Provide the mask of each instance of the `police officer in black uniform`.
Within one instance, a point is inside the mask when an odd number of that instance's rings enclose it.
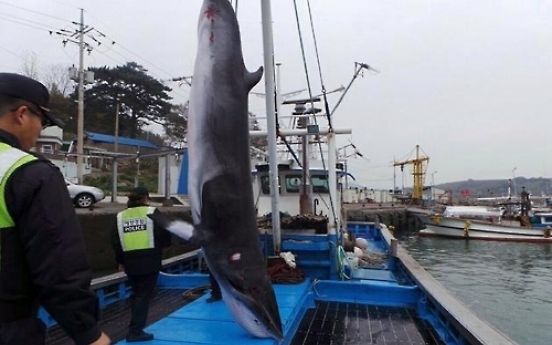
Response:
[[[133,342],[153,340],[154,335],[143,331],[146,325],[150,300],[153,296],[159,273],[162,267],[162,249],[171,245],[171,234],[164,229],[155,226],[153,222],[147,215],[160,211],[153,207],[149,207],[150,202],[149,191],[144,187],[136,187],[129,192],[127,204],[127,209],[118,213],[117,222],[113,230],[112,241],[116,259],[120,271],[124,271],[127,275],[129,284],[132,288],[131,305],[131,314],[126,341]]]
[[[22,75],[10,73],[0,73],[0,345],[15,344],[44,345],[46,329],[44,324],[37,316],[39,305],[43,306],[77,345],[88,344],[109,344],[110,340],[98,327],[99,306],[96,295],[90,288],[92,273],[86,258],[85,244],[75,211],[69,196],[64,179],[58,168],[46,159],[29,151],[34,147],[43,128],[54,125],[62,127],[63,123],[49,113],[49,93],[41,83]]]

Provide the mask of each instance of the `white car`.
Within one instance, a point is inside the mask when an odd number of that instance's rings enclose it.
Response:
[[[65,181],[70,196],[75,206],[82,208],[87,208],[100,201],[105,198],[104,192],[100,189],[96,187],[76,184],[66,179]]]

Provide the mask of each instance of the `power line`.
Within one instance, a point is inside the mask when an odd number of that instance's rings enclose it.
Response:
[[[75,23],[71,21],[63,18],[58,17],[45,13],[33,10],[26,8],[20,6],[14,5],[10,3],[2,1],[0,1],[0,5],[1,4],[12,7],[29,12],[37,14],[66,22],[73,23]]]
[[[83,49],[90,55],[93,49],[117,63],[123,65],[120,61],[107,53],[115,54],[130,62],[133,59],[112,48],[118,47],[146,62],[157,69],[168,75],[173,75],[158,66],[152,62],[142,57],[138,54],[112,40],[106,35],[95,28],[87,25],[83,29],[82,35],[87,38],[90,42],[83,42]],[[66,47],[67,43],[81,44],[77,40],[80,34],[79,29],[68,30],[64,28],[56,28],[50,25],[36,21],[19,17],[0,13],[0,17],[4,20],[28,27],[38,30],[48,32],[51,36],[56,35],[62,39],[63,47]],[[29,12],[38,14],[49,17],[76,25],[80,25],[80,23],[73,21],[49,15],[42,12],[32,10],[1,1],[0,3],[9,6]],[[187,95],[171,90],[177,96],[186,98]],[[75,59],[71,58],[63,48],[64,53],[73,64]],[[102,46],[110,48],[103,51],[99,49]],[[19,58],[22,58],[17,53],[9,52]]]
[[[172,76],[169,80],[166,78],[161,78],[158,73],[152,71],[148,71],[153,75],[157,77],[162,83],[168,81],[179,81],[181,80],[171,80],[174,79],[178,79],[178,77],[172,77],[175,73],[171,73],[160,67],[147,59],[127,48],[120,43],[116,40],[109,36],[95,29],[94,30],[98,33],[104,38],[110,40],[111,44],[109,45],[109,49],[102,51],[97,48],[96,46],[96,50],[108,57],[107,53],[112,53],[117,55],[123,58],[128,61],[136,60],[131,58],[130,58],[116,49],[120,49],[136,57],[141,61],[148,63],[152,67],[168,76]],[[171,91],[174,95],[179,96],[185,98],[189,98],[189,94],[185,94],[175,91],[179,89],[172,89]],[[105,27],[110,27],[104,23],[97,17],[87,11],[88,16],[93,18]],[[191,85],[186,76],[181,78],[186,84]]]
[[[1,49],[21,59],[25,59],[22,57],[18,54],[2,46],[0,46],[0,50]]]
[[[58,3],[65,6],[70,7],[74,9],[80,9],[80,7],[75,6],[72,4],[67,3],[62,1],[56,0],[49,0],[57,3]]]
[[[116,43],[114,44],[119,47],[123,50],[135,56],[141,60],[148,63],[148,64],[167,75],[168,76],[172,76],[175,74],[170,72],[169,72],[158,66],[152,62],[127,48],[115,40],[112,41]],[[87,13],[88,15],[94,18],[101,24],[106,27],[108,27],[109,26],[102,22],[99,18],[88,12]],[[110,37],[104,36],[108,39]],[[162,79],[164,78],[160,78],[158,79]]]
[[[39,29],[43,30],[45,28],[50,29],[54,29],[54,27],[42,23],[27,19],[11,15],[7,15],[3,13],[0,13],[0,17],[4,18],[3,19],[3,20],[9,21],[20,24]],[[21,22],[26,22],[28,23],[37,25],[43,27],[38,27],[23,23]]]
[[[64,46],[69,42],[77,44],[79,43],[72,39],[78,36],[78,30],[55,29],[55,28],[46,24],[27,19],[10,16],[12,18],[7,18],[4,14],[4,20],[35,29],[45,31],[51,35],[55,34],[59,36],[66,37],[62,42]],[[96,44],[96,48],[104,43],[102,39],[110,40],[111,45],[116,45],[128,53],[147,63],[151,66],[169,76],[173,76],[174,74],[167,71],[151,61],[111,39],[101,32],[94,28],[90,28],[87,25],[85,35]],[[0,4],[43,16],[51,18],[76,25],[80,24],[74,21],[52,15],[42,12],[19,6],[4,1],[0,1]],[[85,42],[85,50],[90,54],[94,48],[92,44]],[[87,14],[94,18],[99,22],[106,26],[102,21],[92,14],[86,11]],[[71,5],[60,1],[52,0],[67,6],[75,7]],[[116,54],[128,60],[128,57],[116,52]],[[99,38],[93,34],[98,34]],[[20,20],[18,21],[14,20],[14,18]]]

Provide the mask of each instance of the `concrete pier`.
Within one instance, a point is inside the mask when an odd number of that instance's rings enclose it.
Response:
[[[112,203],[102,202],[89,209],[77,209],[77,215],[82,228],[86,246],[88,259],[94,273],[94,277],[116,272],[116,264],[111,242],[111,232],[116,223],[116,214],[126,208],[126,203]],[[172,245],[164,250],[163,258],[167,258],[184,253],[197,248],[173,236]],[[191,221],[190,209],[186,206],[181,206],[163,207],[161,203],[152,203],[152,206],[159,207],[160,211],[170,214],[172,216]]]
[[[89,209],[77,209],[77,214],[82,227],[87,249],[87,254],[95,276],[116,272],[116,265],[111,242],[111,231],[115,225],[117,212],[124,210],[126,206],[126,198],[116,203],[102,202]],[[410,209],[403,205],[397,206],[389,204],[345,204],[346,219],[352,221],[364,221],[381,222],[388,226],[393,226],[395,237],[407,236],[414,233],[422,227],[420,221],[410,213]],[[159,200],[151,205],[159,207],[160,211],[191,222],[190,208],[186,205],[179,205],[167,207],[163,206],[163,200]],[[164,258],[170,257],[181,254],[196,248],[182,240],[173,236],[171,247],[164,250]]]

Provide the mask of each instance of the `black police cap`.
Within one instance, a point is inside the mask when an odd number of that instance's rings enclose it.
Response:
[[[42,111],[43,116],[53,125],[63,128],[64,124],[62,120],[50,114],[49,105],[49,98],[50,100],[49,92],[43,84],[33,79],[19,74],[11,73],[0,73],[0,93],[24,100],[37,105]]]
[[[145,197],[149,197],[149,192],[147,188],[140,186],[138,187],[136,187],[130,190],[128,197],[131,200],[136,201],[140,200]]]

